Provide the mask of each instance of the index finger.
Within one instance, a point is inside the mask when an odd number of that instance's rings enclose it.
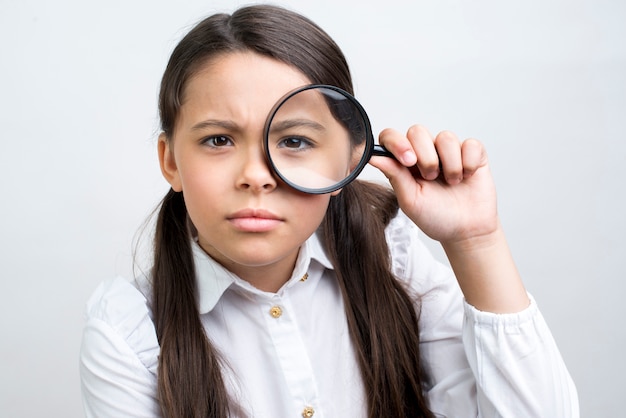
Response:
[[[379,136],[379,143],[386,148],[387,151],[391,152],[398,161],[403,165],[407,167],[411,167],[415,165],[417,161],[417,157],[411,144],[407,137],[403,135],[399,132],[390,128],[382,130]]]

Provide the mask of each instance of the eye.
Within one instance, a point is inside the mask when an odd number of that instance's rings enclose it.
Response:
[[[212,147],[216,148],[228,146],[232,145],[232,140],[226,136],[220,135],[216,135],[218,136],[213,136],[207,137],[202,140],[202,144]]]
[[[293,150],[303,150],[308,149],[313,147],[313,143],[308,139],[303,137],[295,136],[291,136],[293,137],[288,137],[281,140],[278,144],[278,148],[287,148]]]

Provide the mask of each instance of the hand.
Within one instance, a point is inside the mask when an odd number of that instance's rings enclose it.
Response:
[[[479,141],[470,138],[461,143],[453,133],[445,131],[433,138],[424,127],[415,124],[405,136],[389,128],[380,133],[379,142],[397,157],[397,161],[384,157],[373,157],[369,162],[381,170],[389,180],[396,193],[401,208],[428,236],[441,242],[467,301],[479,310],[501,313],[518,312],[528,307],[529,300],[505,239],[497,214],[496,195],[485,149]]]
[[[397,157],[397,161],[383,157],[373,157],[370,163],[382,171],[389,180],[396,193],[401,208],[428,236],[445,244],[489,235],[498,228],[495,187],[489,170],[487,154],[481,142],[474,139],[469,139],[462,142],[451,132],[445,130],[434,137],[422,126],[414,124],[405,135],[389,128],[381,132],[379,142]]]

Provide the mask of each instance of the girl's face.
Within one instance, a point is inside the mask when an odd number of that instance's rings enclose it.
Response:
[[[168,139],[162,135],[159,140],[159,157],[163,174],[175,191],[182,191],[190,218],[197,229],[200,246],[212,257],[233,272],[262,290],[275,291],[289,279],[301,245],[320,225],[329,203],[330,195],[309,195],[297,192],[277,180],[270,170],[264,157],[262,141],[264,124],[270,110],[277,100],[290,90],[311,83],[304,74],[287,64],[250,52],[224,54],[205,65],[188,82],[183,93],[183,100],[172,137]]]

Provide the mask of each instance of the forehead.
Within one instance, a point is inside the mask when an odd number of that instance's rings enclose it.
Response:
[[[186,84],[182,97],[182,104],[184,108],[186,104],[212,106],[221,105],[226,102],[243,101],[251,106],[267,107],[268,111],[284,94],[298,87],[311,83],[304,73],[292,66],[280,61],[252,52],[235,52],[220,55],[203,64],[193,75]]]

